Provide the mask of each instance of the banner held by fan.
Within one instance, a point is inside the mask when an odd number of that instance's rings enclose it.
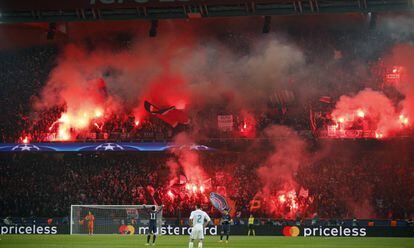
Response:
[[[221,212],[228,211],[230,210],[230,208],[225,198],[219,194],[214,192],[210,193],[210,200],[212,204],[215,208]]]

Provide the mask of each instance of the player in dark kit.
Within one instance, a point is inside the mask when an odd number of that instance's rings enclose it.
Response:
[[[149,228],[147,237],[147,241],[146,245],[149,245],[151,234],[153,235],[153,240],[152,245],[156,245],[155,244],[157,229],[157,222],[158,216],[160,213],[163,207],[164,206],[161,206],[157,208],[156,206],[152,206],[151,208],[146,208],[144,205],[144,210],[148,213],[149,217]]]
[[[221,231],[220,242],[223,242],[223,238],[225,234],[226,236],[226,241],[224,242],[228,243],[230,232],[230,225],[232,221],[231,217],[228,211],[226,210],[225,210],[221,219]]]

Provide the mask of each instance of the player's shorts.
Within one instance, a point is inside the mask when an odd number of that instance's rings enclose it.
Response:
[[[227,236],[230,232],[230,224],[224,224],[222,225],[221,226],[221,234],[226,234]]]
[[[190,237],[193,240],[203,240],[204,238],[204,228],[202,227],[193,227]]]
[[[148,234],[155,234],[157,231],[157,227],[156,222],[151,222],[150,221],[149,226]]]
[[[249,224],[248,228],[251,230],[254,230],[255,228],[254,224]]]
[[[93,222],[89,222],[88,225],[88,229],[94,229],[94,223]]]

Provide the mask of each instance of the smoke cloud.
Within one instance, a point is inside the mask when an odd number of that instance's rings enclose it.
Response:
[[[173,149],[172,152],[174,155],[174,157],[167,161],[167,165],[170,169],[171,183],[177,180],[180,175],[184,175],[189,182],[196,184],[200,184],[205,181],[208,177],[204,170],[202,165],[200,164],[199,155],[196,151],[193,151],[188,148],[188,145],[194,143],[188,135],[184,133],[180,133],[175,137],[174,144],[180,148]]]
[[[305,166],[309,163],[310,155],[307,150],[307,146],[305,141],[297,135],[295,131],[285,126],[272,126],[266,130],[266,135],[272,140],[273,150],[263,165],[259,168],[257,172],[262,183],[262,187],[256,197],[261,198],[266,206],[267,211],[272,214],[282,214],[288,206],[288,211],[283,214],[285,217],[294,218],[299,208],[298,198],[300,193],[298,190],[298,184],[295,179],[296,174],[301,166]]]
[[[352,126],[356,122],[358,118],[369,118],[368,129],[372,130],[376,130],[379,134],[388,135],[391,131],[396,130],[401,127],[399,116],[392,102],[383,93],[369,89],[365,89],[354,96],[341,96],[339,100],[336,104],[336,107],[332,114],[333,119],[340,123],[352,122]],[[352,128],[351,126],[346,128]]]
[[[138,30],[133,31],[133,39],[127,48],[115,49],[109,44],[98,42],[92,49],[80,41],[65,46],[36,106],[37,110],[63,103],[66,107],[64,117],[74,121],[68,121],[65,130],[73,128],[83,130],[88,128],[87,124],[98,118],[104,120],[114,114],[125,115],[133,114],[138,119],[144,116],[143,101],[147,100],[158,106],[176,106],[194,116],[201,111],[240,113],[250,117],[266,108],[270,96],[274,91],[286,89],[294,91],[298,104],[308,104],[311,99],[325,95],[340,96],[332,115],[336,121],[355,119],[362,116],[369,117],[376,131],[382,135],[388,135],[401,128],[401,114],[411,122],[414,118],[414,106],[413,67],[414,49],[412,44],[396,44],[407,40],[412,36],[413,22],[407,17],[386,17],[381,24],[381,29],[391,31],[383,35],[385,41],[393,41],[388,45],[374,43],[369,39],[355,41],[345,35],[332,42],[326,41],[322,36],[319,46],[315,40],[300,42],[277,33],[266,35],[251,35],[250,31],[242,31],[248,23],[234,27],[233,33],[240,34],[229,37],[232,32],[224,32],[222,27],[209,23],[192,26],[165,22],[156,38],[151,39]],[[269,211],[275,213],[281,209],[281,202],[288,203],[290,209],[286,216],[292,216],[298,208],[298,197],[307,193],[299,191],[295,176],[301,166],[305,166],[315,159],[307,150],[306,142],[288,127],[272,126],[265,131],[265,136],[272,140],[272,152],[257,172],[263,184],[257,196],[268,200]],[[381,49],[388,65],[400,65],[406,68],[404,79],[396,88],[405,98],[396,102],[378,89],[379,82],[373,79],[368,62],[369,56]],[[172,179],[183,173],[189,181],[199,183],[207,178],[196,152],[186,149],[173,150],[174,157],[167,162]],[[175,138],[175,144],[188,144],[198,138],[181,134]],[[210,121],[193,118],[194,131]],[[343,57],[334,55],[343,51]],[[325,55],[332,53],[331,57]]]
[[[385,16],[381,19],[380,20],[379,27],[383,32],[388,34],[389,35],[395,40],[398,42],[406,42],[413,38],[414,36],[414,16],[411,16],[405,15],[403,16]]]
[[[400,107],[402,108],[402,114],[409,117],[409,123],[411,123],[414,118],[414,44],[406,44],[399,44],[394,47],[390,55],[386,59],[386,63],[390,66],[395,66],[402,67],[400,74],[401,78],[399,83],[395,85],[397,89],[404,97],[400,103]]]
[[[71,121],[65,123],[67,130],[86,130],[96,119],[93,114],[98,108],[107,119],[114,114],[121,115],[133,114],[138,120],[147,114],[142,106],[145,99],[158,106],[175,106],[191,114],[196,113],[201,110],[208,110],[211,106],[235,113],[246,111],[256,113],[265,107],[269,96],[269,92],[283,88],[293,69],[305,65],[305,58],[300,48],[274,35],[253,39],[244,51],[235,51],[230,49],[231,43],[220,41],[217,37],[201,34],[192,27],[167,25],[163,35],[154,39],[137,36],[126,49],[114,49],[106,42],[98,42],[93,46],[78,42],[67,45],[59,57],[39,100],[34,107],[38,110],[57,105],[66,105],[66,113]],[[103,85],[97,87],[97,80]],[[66,116],[59,121],[67,120]]]

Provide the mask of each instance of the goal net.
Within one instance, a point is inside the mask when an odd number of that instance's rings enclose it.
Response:
[[[96,234],[148,234],[148,226],[150,218],[150,214],[152,207],[156,207],[158,210],[158,206],[152,205],[71,205],[70,228],[70,234],[88,234],[91,227],[90,220],[88,220],[94,218],[93,225],[93,233]],[[157,215],[157,225],[159,231],[162,224],[162,208]],[[89,213],[94,217],[88,217]]]

